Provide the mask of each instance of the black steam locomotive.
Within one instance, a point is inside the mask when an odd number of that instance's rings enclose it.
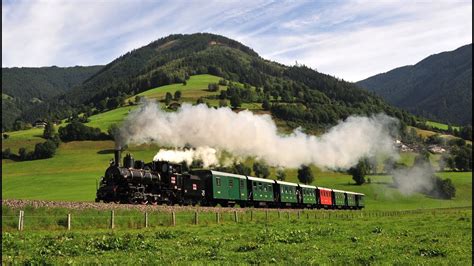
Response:
[[[111,202],[119,203],[142,204],[190,204],[194,205],[201,202],[205,192],[200,178],[186,173],[182,173],[182,165],[171,163],[164,161],[154,161],[145,164],[142,160],[135,160],[129,153],[124,157],[122,167],[120,164],[120,150],[116,150],[114,160],[106,170],[104,175],[101,179],[96,196],[96,202],[102,201],[106,203]],[[198,191],[197,187],[201,188]]]
[[[239,205],[242,207],[246,206],[263,207],[276,207],[342,209],[360,209],[364,207],[364,194],[269,179],[233,174],[210,170],[199,170],[184,172],[181,165],[163,161],[153,161],[147,164],[139,160],[135,161],[129,153],[124,157],[122,167],[120,163],[120,151],[116,149],[114,160],[106,170],[97,190],[96,201],[136,204],[167,204],[215,206],[219,203],[222,207]]]

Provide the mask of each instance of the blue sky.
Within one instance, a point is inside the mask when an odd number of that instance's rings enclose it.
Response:
[[[472,1],[270,1],[266,0],[232,1],[177,0],[173,1],[93,0],[35,0],[2,0],[2,67],[65,66],[106,64],[126,52],[140,47],[169,34],[204,32],[220,34],[239,41],[252,48],[265,58],[292,66],[296,61],[328,74],[351,81],[357,81],[400,66],[416,63],[428,55],[450,50],[472,42]]]

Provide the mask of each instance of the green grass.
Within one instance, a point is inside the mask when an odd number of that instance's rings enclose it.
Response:
[[[213,95],[218,95],[220,91],[214,92],[208,91],[208,83],[216,83],[222,78],[214,75],[202,74],[204,75],[197,75],[191,76],[186,85],[181,84],[181,83],[162,86],[148,90],[137,95],[144,96],[151,99],[163,100],[167,92],[171,93],[173,95],[178,90],[182,92],[182,101],[190,101],[195,103],[197,99],[201,97],[205,97]],[[221,91],[226,86],[219,86]],[[130,100],[134,100],[135,96],[129,98]]]
[[[443,130],[448,130],[448,126],[447,124],[431,121],[426,121],[426,124],[434,128],[437,128]],[[452,126],[453,131],[455,129],[460,130],[460,127],[458,126]]]
[[[115,124],[120,125],[131,110],[132,110],[138,107],[136,106],[124,106],[126,107],[121,107],[89,117],[89,122],[85,125],[92,127],[100,128],[102,131],[107,132],[108,128],[113,124]]]
[[[29,150],[34,150],[35,144],[46,141],[42,137],[44,129],[42,128],[33,128],[25,130],[10,132],[6,132],[10,136],[6,139],[2,138],[2,149],[4,150],[10,148],[12,153],[17,153],[19,148],[23,147]]]
[[[99,229],[64,231],[28,231],[25,224],[25,232],[2,232],[2,264],[137,264],[195,264],[199,265],[218,264],[265,264],[304,265],[312,264],[334,265],[365,265],[369,264],[382,265],[393,264],[436,265],[443,264],[470,265],[472,261],[472,210],[466,210],[443,210],[398,214],[391,216],[372,216],[338,217],[332,211],[332,217],[313,216],[312,211],[309,217],[303,214],[299,220],[293,212],[289,220],[284,216],[278,219],[273,212],[269,222],[265,222],[261,217],[255,221],[244,220],[238,223],[223,221],[220,225],[203,223],[201,225],[179,224],[175,227],[161,226],[148,229],[121,229],[115,230]]]

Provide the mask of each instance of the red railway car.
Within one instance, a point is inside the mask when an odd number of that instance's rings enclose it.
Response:
[[[318,202],[321,206],[326,207],[332,207],[333,203],[332,198],[332,192],[330,188],[317,187],[317,190],[319,197],[318,196],[319,202]]]

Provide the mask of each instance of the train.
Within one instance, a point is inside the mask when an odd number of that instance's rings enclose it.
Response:
[[[197,170],[183,171],[183,165],[164,161],[154,161],[147,163],[140,160],[135,160],[131,154],[125,155],[121,164],[121,150],[114,150],[114,158],[97,185],[96,202],[110,202],[130,204],[144,204],[189,205],[233,207],[237,205],[241,207],[292,208],[332,209],[361,210],[364,206],[364,194],[309,185],[235,174],[212,170]]]

